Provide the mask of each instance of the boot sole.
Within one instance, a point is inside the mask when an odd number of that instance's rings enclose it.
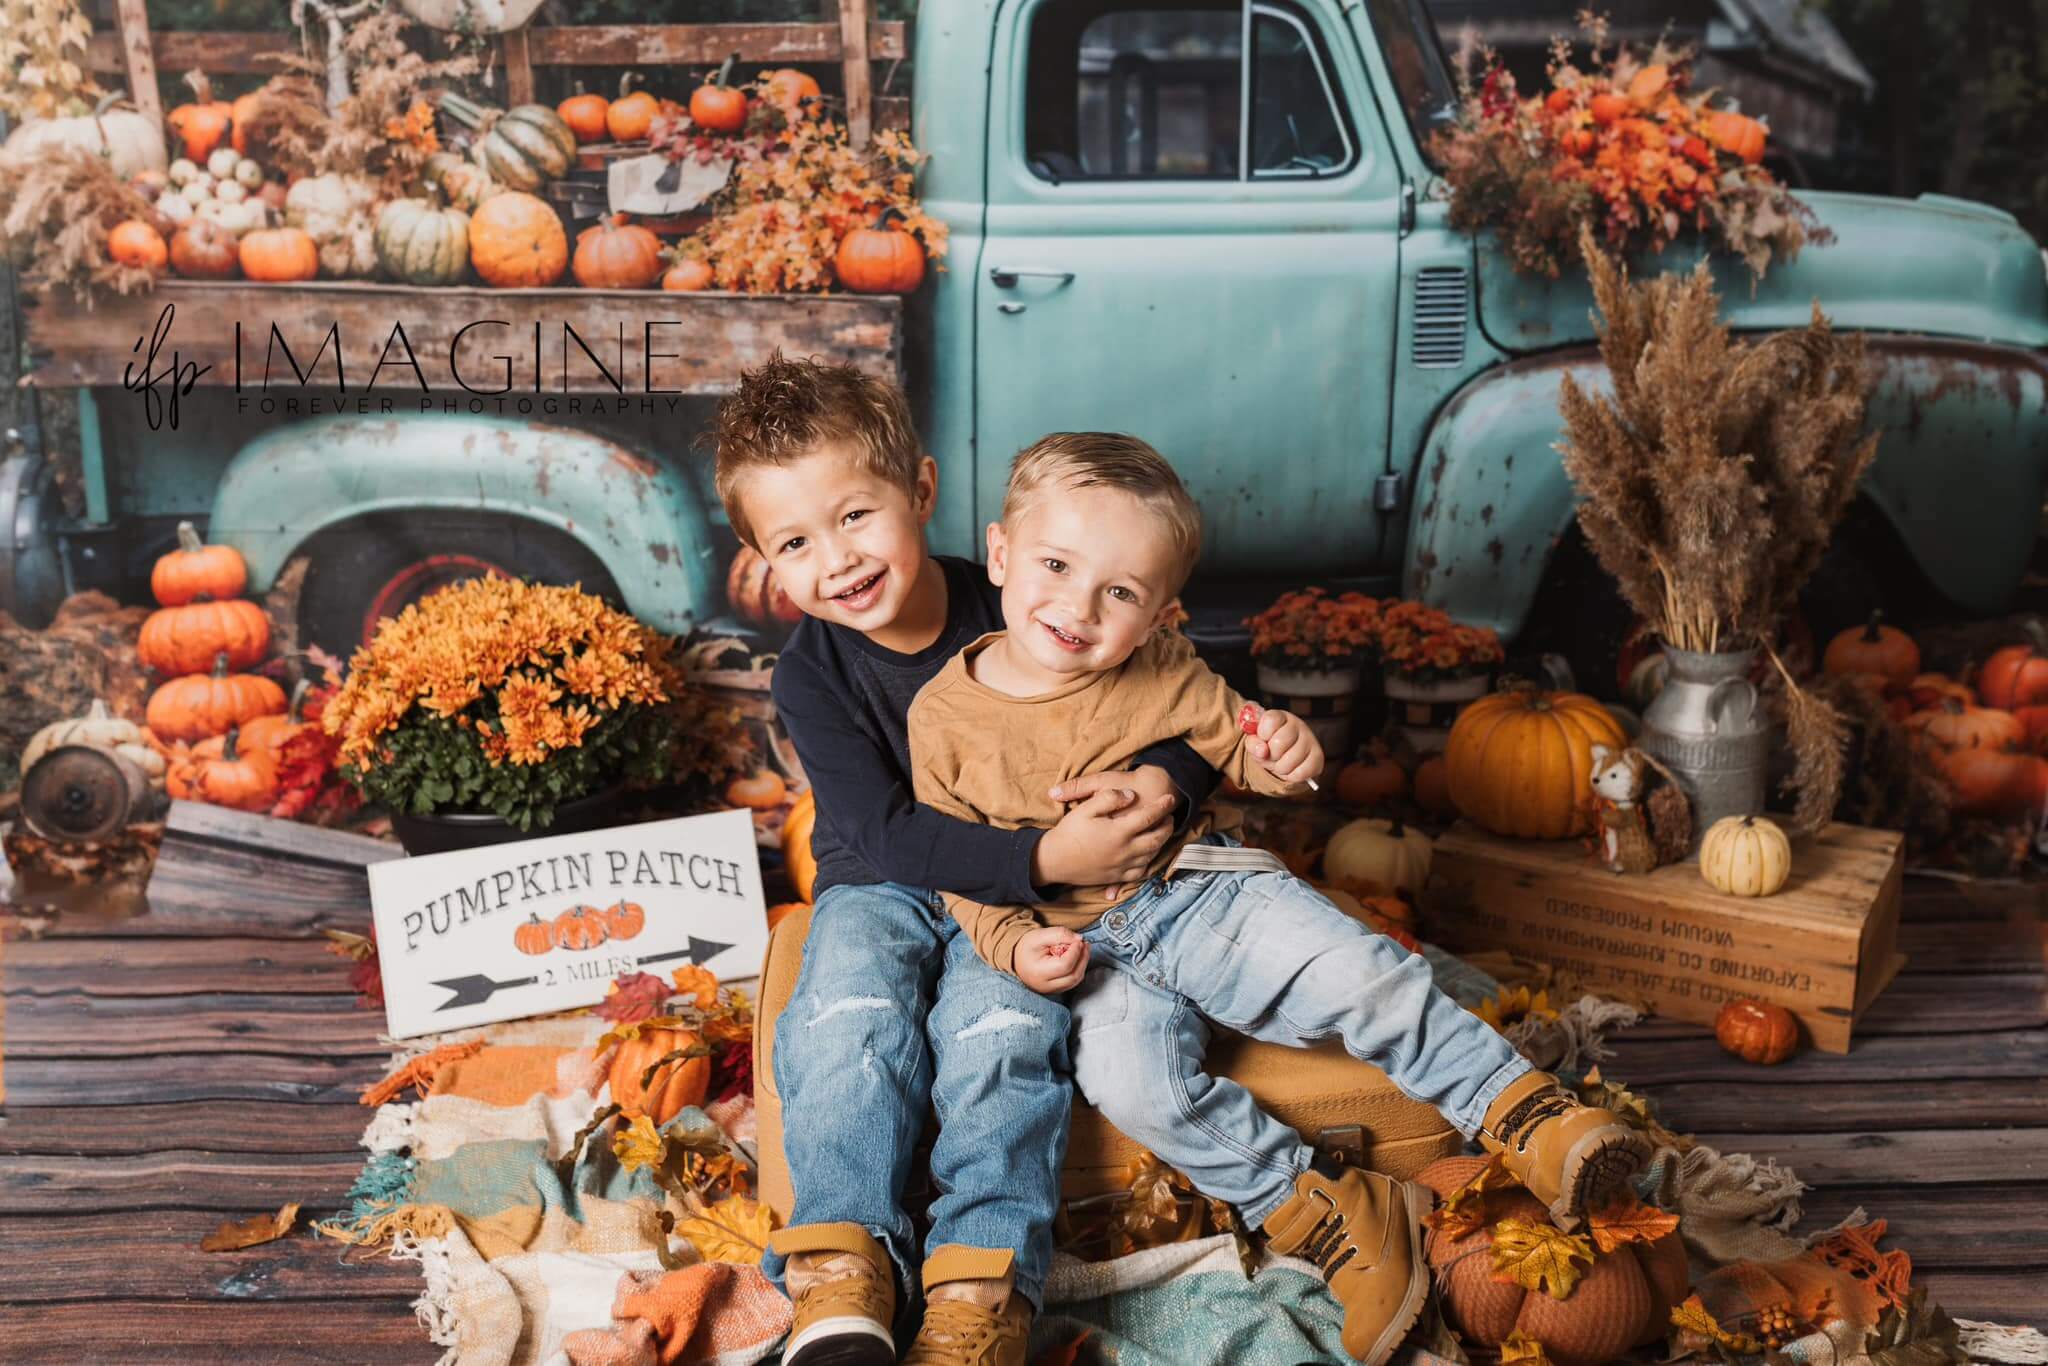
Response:
[[[869,1330],[833,1334],[812,1340],[784,1359],[784,1366],[895,1366],[897,1355],[893,1342]]]
[[[1418,1323],[1428,1300],[1431,1276],[1426,1254],[1423,1221],[1435,1208],[1437,1198],[1430,1189],[1413,1182],[1405,1182],[1411,1261],[1411,1281],[1401,1306],[1366,1355],[1357,1358],[1367,1366],[1384,1366]]]
[[[1602,1208],[1620,1197],[1634,1194],[1633,1181],[1653,1156],[1649,1140],[1635,1131],[1618,1126],[1586,1136],[1568,1155],[1563,1174],[1563,1191],[1549,1209],[1554,1222],[1564,1231],[1575,1231],[1589,1211]]]

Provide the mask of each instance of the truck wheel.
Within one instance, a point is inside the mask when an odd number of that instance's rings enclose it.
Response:
[[[623,605],[616,583],[598,559],[562,532],[514,518],[457,521],[383,518],[320,536],[307,550],[308,565],[298,607],[299,645],[316,644],[344,659],[373,635],[377,622],[438,589],[486,575],[526,578],[549,584],[576,584],[616,605]]]

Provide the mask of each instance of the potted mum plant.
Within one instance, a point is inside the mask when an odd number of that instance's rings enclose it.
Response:
[[[1379,648],[1384,677],[1383,690],[1392,706],[1394,724],[1416,753],[1435,753],[1445,748],[1449,728],[1464,705],[1486,694],[1490,686],[1492,668],[1504,659],[1503,647],[1492,629],[1460,625],[1439,609],[1404,600],[1384,605],[1379,618]]]
[[[1380,606],[1377,600],[1357,591],[1331,595],[1324,588],[1314,587],[1282,594],[1270,607],[1247,620],[1260,689],[1270,703],[1302,716],[1329,754],[1342,755],[1350,753],[1353,705],[1365,669],[1376,651]]]
[[[592,594],[491,576],[441,589],[382,623],[372,641],[355,653],[344,685],[322,713],[325,730],[339,738],[340,772],[368,798],[387,807],[401,842],[412,855],[507,842],[540,834],[595,830],[615,821],[623,787],[658,780],[668,767],[673,715],[665,704],[680,686],[656,633]]]

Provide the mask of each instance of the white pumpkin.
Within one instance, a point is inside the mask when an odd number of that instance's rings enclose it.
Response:
[[[1323,853],[1324,878],[1329,884],[1358,895],[1374,895],[1397,891],[1419,892],[1427,882],[1433,855],[1433,844],[1426,834],[1400,822],[1366,817],[1349,823],[1333,833]]]
[[[173,186],[181,187],[195,179],[202,173],[200,167],[193,161],[184,157],[180,157],[170,163],[166,177]]]
[[[222,146],[215,149],[208,157],[206,163],[206,171],[217,180],[225,180],[233,177],[239,163],[243,158],[230,146]]]
[[[231,179],[217,183],[214,192],[214,197],[217,201],[230,204],[236,204],[244,200],[248,194],[248,190],[237,181]]]
[[[340,278],[361,278],[376,275],[378,267],[374,244],[376,188],[361,178],[332,173],[300,180],[287,191],[284,213],[287,224],[301,228],[314,240],[319,253],[322,275]]]
[[[1789,839],[1778,825],[1763,817],[1730,815],[1714,823],[1702,841],[1698,860],[1700,872],[1709,885],[1728,896],[1767,897],[1782,889],[1789,877],[1791,854]]]
[[[141,726],[110,713],[104,701],[96,698],[86,716],[57,721],[44,727],[33,735],[21,755],[20,768],[24,773],[49,751],[65,746],[79,745],[117,755],[128,760],[141,770],[154,786],[162,786],[166,769],[164,757],[150,744],[148,732]]]
[[[202,172],[182,186],[179,192],[196,208],[212,199],[214,184],[211,177]]]
[[[241,158],[233,169],[233,179],[247,190],[252,191],[259,189],[263,182],[265,174],[260,164],[250,158]]]
[[[162,134],[152,122],[131,108],[114,108],[118,95],[104,97],[94,112],[75,117],[29,120],[13,131],[0,149],[0,155],[23,164],[66,146],[107,157],[116,176],[125,182],[143,171],[165,172],[168,159]]]
[[[157,212],[175,225],[182,224],[190,220],[195,214],[195,209],[191,203],[175,190],[166,190],[156,200],[154,206]]]

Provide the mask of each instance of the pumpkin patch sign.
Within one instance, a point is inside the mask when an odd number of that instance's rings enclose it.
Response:
[[[726,978],[756,975],[765,953],[767,923],[750,813],[736,810],[592,832],[554,836],[376,864],[368,868],[389,1034],[400,1038],[597,1004],[614,978],[629,972],[667,973],[697,963]]]

